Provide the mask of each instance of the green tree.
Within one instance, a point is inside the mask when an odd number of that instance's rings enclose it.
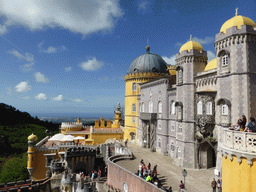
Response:
[[[27,168],[27,153],[23,153],[22,156],[20,155],[12,158],[4,163],[1,169],[0,178],[0,183],[5,183],[13,181],[17,181],[27,179],[29,178],[29,174]]]

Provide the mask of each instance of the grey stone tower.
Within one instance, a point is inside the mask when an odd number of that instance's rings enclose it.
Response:
[[[197,42],[192,41],[191,37],[190,41],[185,44],[181,47],[180,52],[176,56],[176,68],[177,72],[176,81],[177,82],[176,87],[177,93],[176,97],[179,100],[175,103],[177,114],[177,119],[178,123],[176,132],[177,146],[179,146],[177,150],[178,156],[180,160],[179,164],[184,167],[191,168],[196,168],[196,148],[194,136],[195,134],[195,101],[195,86],[194,75],[199,72],[203,71],[206,65],[207,61],[207,52],[203,50],[202,46]]]

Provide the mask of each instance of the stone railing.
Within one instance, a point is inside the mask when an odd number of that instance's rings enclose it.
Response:
[[[82,127],[83,126],[82,123],[72,122],[62,122],[61,127],[64,128],[62,127],[69,128],[78,127]]]
[[[61,148],[68,148],[83,147],[94,147],[93,143],[91,146],[91,144],[87,145],[89,144],[83,145],[85,144],[79,144],[77,145],[73,143],[67,142],[65,143],[61,143],[52,145],[48,147],[46,146],[41,146],[37,147],[37,151],[41,151],[54,150],[59,150]]]
[[[255,153],[256,156],[256,133],[245,132],[230,130],[226,128],[221,128],[220,133],[220,138],[218,143],[220,148],[225,147],[223,148],[234,150],[241,151],[239,152]]]

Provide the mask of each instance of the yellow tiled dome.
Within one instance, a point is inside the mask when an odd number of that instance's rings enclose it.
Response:
[[[205,68],[204,71],[206,71],[217,68],[217,58],[214,59],[209,62],[208,63]]]
[[[32,133],[28,138],[29,141],[33,141],[33,142],[37,141],[38,137]]]
[[[192,41],[190,41],[186,43],[180,48],[179,53],[181,53],[183,51],[187,50],[189,53],[191,49],[196,49],[194,50],[202,51],[203,49],[202,45],[200,43],[190,40]]]
[[[253,27],[255,27],[256,26],[254,21],[247,17],[241,16],[242,15],[237,15],[232,18],[226,21],[222,26],[220,30],[220,32],[221,32],[225,34],[227,29],[233,27],[233,26],[237,26],[237,29],[241,29],[241,25],[249,25]]]

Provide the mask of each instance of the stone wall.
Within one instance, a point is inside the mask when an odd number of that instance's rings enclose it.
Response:
[[[133,173],[123,168],[111,161],[109,161],[108,164],[108,178],[107,182],[110,186],[111,185],[116,188],[126,192],[143,192],[141,191],[150,192],[160,192],[164,191],[160,189],[156,186],[144,180],[137,176]],[[128,190],[124,190],[124,185],[126,185]]]

